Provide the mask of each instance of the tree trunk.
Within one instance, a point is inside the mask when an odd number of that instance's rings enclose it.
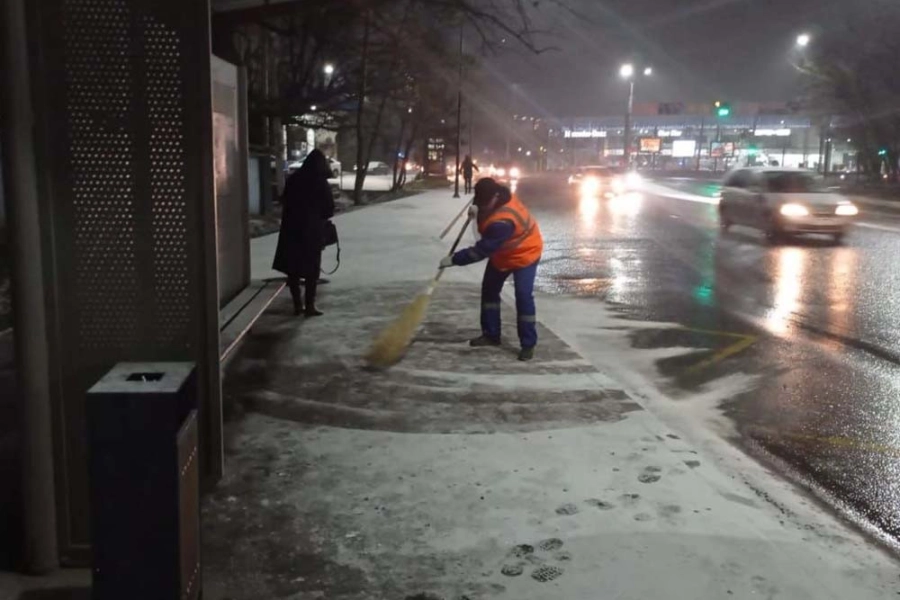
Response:
[[[364,24],[362,50],[360,69],[360,79],[359,83],[356,122],[356,172],[353,195],[354,204],[361,204],[363,187],[368,166],[368,160],[365,155],[364,132],[365,121],[364,117],[367,88],[368,65],[369,55],[370,15],[368,9],[364,15]]]
[[[284,190],[285,178],[285,151],[282,121],[281,117],[270,117],[271,130],[270,134],[272,141],[272,146],[275,156],[275,175],[278,194],[280,197]]]
[[[407,177],[407,173],[406,166],[417,136],[418,135],[419,125],[418,121],[414,121],[412,129],[406,143],[406,145],[403,151],[404,152],[403,171],[400,177],[401,182],[398,189],[402,189],[406,183]]]
[[[407,121],[407,117],[403,117],[401,121],[401,126],[394,154],[394,161],[392,184],[392,191],[399,189],[400,179],[400,173],[405,171],[406,162],[408,158],[404,152],[402,160],[399,160],[401,155]]]

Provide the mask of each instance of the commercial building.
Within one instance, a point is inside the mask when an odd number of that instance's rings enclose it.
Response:
[[[856,152],[852,140],[838,134],[840,125],[837,120],[804,113],[787,104],[738,103],[727,106],[726,115],[718,116],[714,104],[694,105],[679,103],[651,103],[636,105],[631,120],[631,162],[642,168],[681,170],[725,170],[737,164],[766,164],[808,168],[831,172],[856,169]],[[625,154],[626,118],[624,114],[593,117],[551,118],[515,115],[512,119],[512,155],[524,161],[526,156],[536,156],[533,167],[554,169],[589,164],[622,162]]]

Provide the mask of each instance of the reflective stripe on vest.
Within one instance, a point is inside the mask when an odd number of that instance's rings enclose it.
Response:
[[[542,241],[538,226],[528,210],[517,198],[513,197],[510,202],[500,207],[483,221],[479,223],[479,232],[483,234],[492,224],[502,221],[512,222],[514,230],[513,234],[490,258],[493,265],[501,270],[510,270],[524,267],[539,259],[542,249]]]

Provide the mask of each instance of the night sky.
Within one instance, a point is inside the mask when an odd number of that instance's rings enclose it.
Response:
[[[548,1],[542,0],[538,25],[553,32],[541,40],[560,49],[535,57],[512,52],[489,61],[488,70],[506,86],[516,82],[524,92],[516,108],[520,112],[564,116],[610,114],[621,112],[626,86],[617,76],[619,64],[631,60],[637,67],[652,66],[655,74],[650,79],[638,78],[635,101],[711,101],[718,98],[736,101],[789,100],[800,92],[797,74],[790,65],[797,33],[832,27],[839,21],[835,13],[848,8],[849,0],[566,0],[579,16],[557,9],[547,11]]]

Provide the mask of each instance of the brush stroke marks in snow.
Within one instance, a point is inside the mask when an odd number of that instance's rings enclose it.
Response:
[[[609,378],[598,371],[551,332],[540,327],[541,342],[536,360],[525,366],[516,360],[515,312],[512,307],[504,311],[504,347],[473,350],[466,342],[478,333],[480,290],[475,284],[448,283],[437,289],[422,327],[404,360],[392,369],[373,372],[362,369],[362,357],[378,334],[422,288],[417,282],[349,290],[327,296],[328,319],[302,321],[293,317],[288,296],[276,300],[270,310],[260,318],[229,370],[229,395],[251,410],[279,418],[318,425],[403,432],[470,433],[538,431],[621,421],[628,413],[641,409]]]

